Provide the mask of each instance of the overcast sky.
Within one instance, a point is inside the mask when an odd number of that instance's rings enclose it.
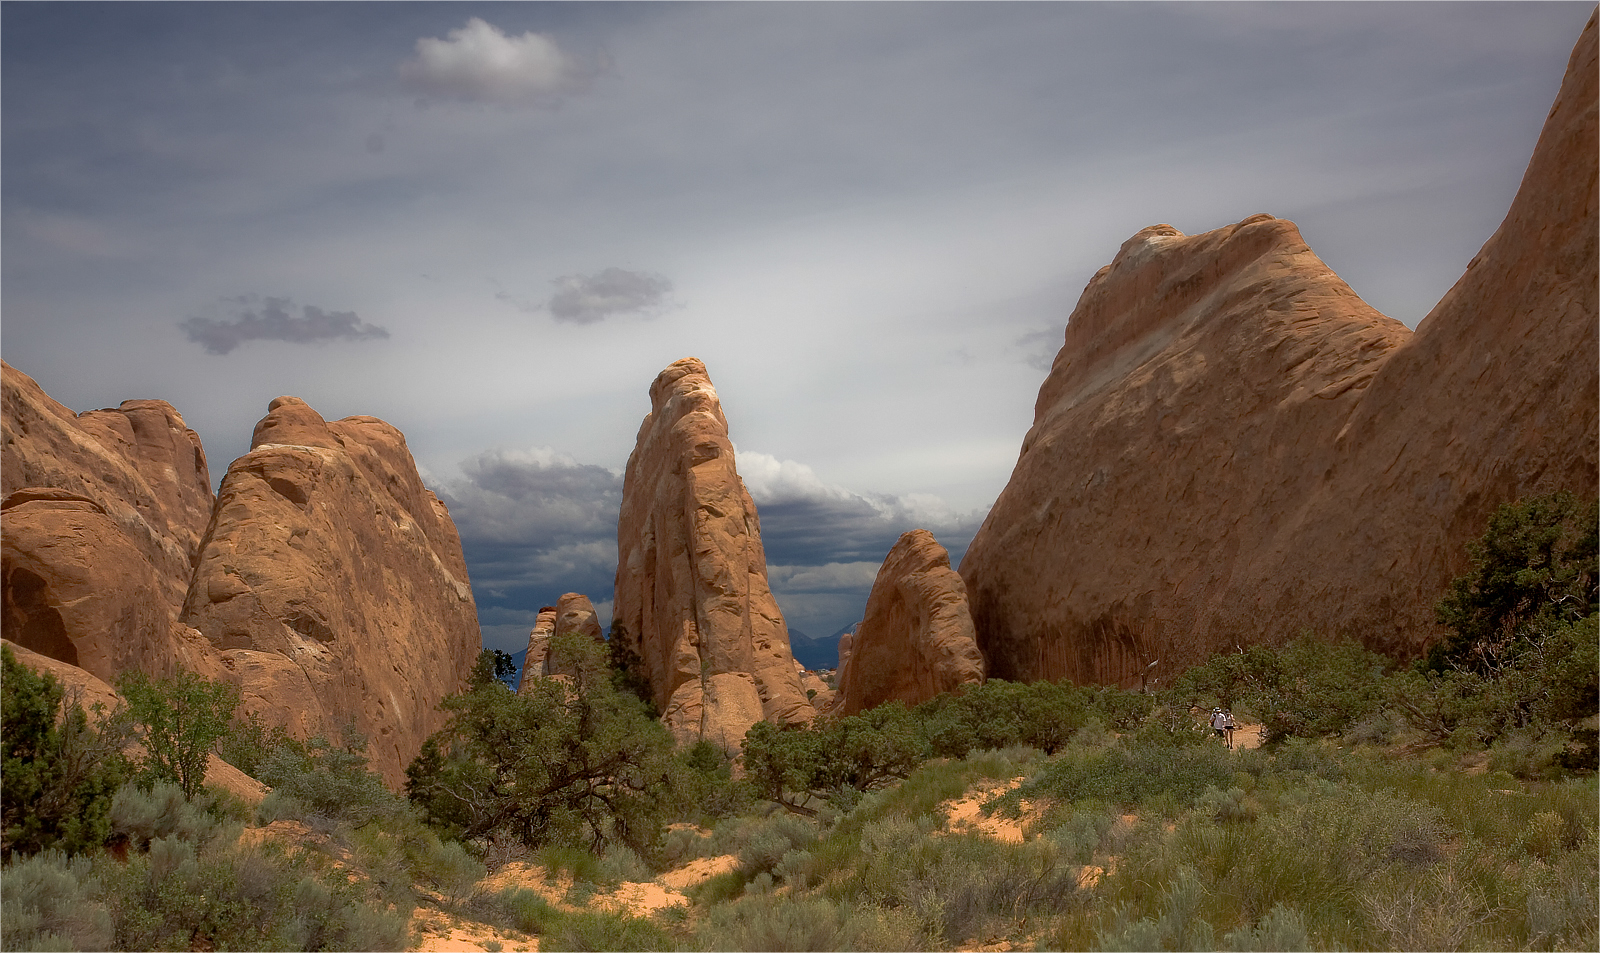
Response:
[[[1506,212],[1591,4],[929,4],[7,3],[0,7],[4,358],[76,411],[147,397],[169,399],[201,435],[218,480],[277,394],[301,396],[327,418],[370,413],[396,424],[461,528],[487,645],[518,651],[539,606],[572,589],[590,594],[608,619],[622,473],[658,371],[682,356],[703,358],[721,395],[743,475],[759,505],[772,583],[791,626],[820,637],[858,620],[877,565],[902,530],[929,527],[957,559],[1009,475],[1067,316],[1084,284],[1138,228],[1165,221],[1192,235],[1264,211],[1296,221],[1310,245],[1372,305],[1413,327],[1451,285]]]

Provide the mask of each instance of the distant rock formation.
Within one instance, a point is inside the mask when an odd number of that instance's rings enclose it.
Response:
[[[550,641],[554,634],[557,611],[555,606],[543,606],[538,610],[535,623],[530,632],[529,640],[518,682],[517,692],[520,694],[529,689],[535,679],[548,676],[547,663]]]
[[[1368,307],[1307,248],[1293,224],[1262,215],[1191,238],[1164,224],[1141,230],[1090,282],[1071,317],[1013,475],[961,562],[991,677],[1133,684],[1148,664],[1159,677],[1236,646],[1288,640],[1305,632],[1329,638],[1349,635],[1392,655],[1415,655],[1438,635],[1430,610],[1450,578],[1466,570],[1465,548],[1500,502],[1561,488],[1592,495],[1597,491],[1596,25],[1591,16],[1507,220],[1414,334]]]
[[[233,464],[215,499],[199,439],[164,401],[126,401],[117,409],[75,414],[47,396],[31,378],[7,365],[0,369],[3,392],[3,637],[109,684],[130,668],[161,677],[181,668],[241,685],[244,709],[305,737],[314,732],[336,739],[350,721],[370,739],[374,766],[395,786],[426,736],[443,723],[436,703],[462,685],[478,652],[480,636],[458,535],[442,503],[423,487],[400,432],[373,417],[353,417],[330,424],[295,398],[279,398],[257,427],[252,451]]]
[[[222,482],[216,508],[181,617],[224,651],[252,653],[250,667],[234,663],[246,689],[246,708],[261,710],[271,721],[297,720],[308,730],[335,737],[348,721],[369,738],[375,768],[396,785],[424,739],[444,723],[436,703],[465,683],[481,642],[460,541],[443,504],[423,485],[400,431],[376,418],[358,416],[328,423],[301,399],[280,396],[256,427],[251,451],[233,462]],[[279,695],[275,689],[282,684],[308,684],[309,695]]]
[[[559,598],[556,605],[541,607],[531,632],[517,688],[519,694],[529,689],[534,679],[559,675],[574,675],[578,673],[564,670],[549,654],[550,640],[557,635],[573,634],[599,642],[605,641],[591,600],[585,595],[577,593],[566,593]]]
[[[652,410],[643,422],[627,466],[618,531],[619,560],[615,591],[616,636],[641,658],[664,722],[680,740],[706,739],[730,749],[738,746],[747,729],[762,718],[782,723],[806,722],[816,714],[801,688],[784,621],[769,589],[756,509],[736,469],[725,417],[703,363],[688,357],[669,366],[655,379],[650,391]]]
[[[842,654],[849,653],[841,664],[833,710],[842,715],[851,715],[895,699],[911,706],[968,684],[982,683],[985,665],[978,649],[964,581],[949,565],[948,553],[927,530],[917,529],[903,534],[889,552],[878,573],[867,602],[864,619],[853,635],[841,640]]]

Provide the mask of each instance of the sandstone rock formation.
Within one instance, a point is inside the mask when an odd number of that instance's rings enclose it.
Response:
[[[396,786],[424,737],[442,723],[435,705],[462,684],[478,652],[479,632],[458,536],[442,504],[423,487],[400,432],[373,417],[355,417],[329,424],[298,399],[280,398],[257,427],[253,450],[232,466],[215,501],[199,439],[164,401],[125,401],[119,409],[75,414],[47,396],[30,377],[4,365],[3,462],[3,631],[6,639],[108,684],[132,667],[160,677],[181,668],[241,685],[243,708],[304,737],[315,732],[336,739],[350,721],[371,739],[375,766]]]
[[[245,686],[245,708],[261,711],[267,719],[335,737],[347,721],[369,738],[374,767],[395,785],[424,739],[443,724],[436,703],[463,684],[479,651],[480,635],[459,538],[443,504],[424,487],[400,431],[373,417],[353,417],[327,423],[302,400],[280,396],[256,427],[251,451],[232,463],[224,479],[180,621],[204,632]]]
[[[1437,636],[1430,611],[1496,504],[1561,487],[1592,496],[1597,489],[1596,21],[1591,17],[1507,220],[1414,334],[1368,307],[1309,250],[1292,224],[1264,215],[1191,238],[1164,224],[1142,230],[1091,280],[1070,320],[1013,475],[961,563],[991,677],[1135,683],[1142,669],[1159,660],[1154,676],[1176,671],[1221,650],[1300,635],[1354,636],[1375,649],[1413,655]]]
[[[585,595],[578,593],[565,593],[557,601],[557,605],[541,607],[530,634],[528,646],[519,678],[517,690],[521,694],[536,678],[578,674],[559,664],[549,653],[550,640],[557,635],[577,635],[600,643],[605,641],[592,601]]]
[[[652,410],[643,422],[627,466],[618,531],[619,560],[615,594],[615,617],[627,646],[641,658],[664,721],[681,740],[705,739],[735,749],[750,726],[763,718],[783,723],[804,722],[816,714],[800,687],[785,623],[769,589],[756,509],[737,472],[726,421],[706,369],[698,359],[686,358],[667,367],[650,389]]]
[[[31,377],[0,361],[0,416],[4,419],[3,443],[0,447],[0,494],[8,496],[30,487],[51,488],[94,503],[157,574],[163,602],[181,602],[213,504],[208,466],[197,434],[187,428],[179,412],[162,400],[129,400],[116,409],[76,414],[48,396]]]
[[[568,592],[562,595],[558,600],[555,608],[556,616],[553,630],[555,635],[572,634],[577,635],[602,643],[605,638],[598,620],[598,616],[592,602],[586,595]]]
[[[910,706],[984,679],[984,663],[977,644],[964,581],[949,565],[948,553],[927,530],[917,529],[902,535],[884,560],[867,601],[864,618],[843,649],[834,710],[848,716],[896,699]]]
[[[517,690],[520,695],[534,680],[548,675],[547,662],[550,641],[554,634],[557,611],[555,606],[543,606],[538,612],[534,626],[531,630],[528,644],[519,678]]]

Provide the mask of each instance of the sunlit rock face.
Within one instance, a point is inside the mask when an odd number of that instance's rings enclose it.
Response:
[[[200,440],[170,405],[154,400],[125,401],[119,408],[76,414],[51,399],[28,375],[3,366],[4,638],[109,684],[129,669],[163,677],[182,669],[241,685],[242,709],[304,737],[317,733],[338,740],[349,723],[369,738],[374,766],[395,786],[426,736],[443,724],[436,703],[462,686],[479,649],[480,635],[459,539],[445,507],[423,486],[401,433],[376,418],[354,417],[328,424],[301,400],[279,397],[256,428],[252,451],[231,465],[215,498]]]
[[[928,531],[919,529],[904,533],[884,559],[867,602],[864,618],[843,649],[834,710],[848,716],[890,701],[900,701],[910,706],[983,680],[984,671],[962,578],[950,567],[948,553]]]
[[[155,400],[129,400],[117,408],[76,414],[48,396],[29,375],[0,363],[0,480],[3,484],[3,569],[3,633],[17,644],[110,681],[124,670],[138,669],[157,676],[171,674],[178,665],[203,670],[204,640],[175,622],[213,505],[209,474],[199,439],[170,404]]]
[[[1597,492],[1596,29],[1590,18],[1507,219],[1414,334],[1369,307],[1311,252],[1292,223],[1263,215],[1192,237],[1164,224],[1141,230],[1090,282],[1070,319],[1013,475],[961,563],[990,677],[1140,684],[1234,647],[1297,637],[1351,637],[1390,654],[1413,655],[1438,636],[1431,610],[1450,578],[1466,570],[1465,548],[1500,502],[1561,488],[1592,496]]]
[[[680,740],[706,739],[733,751],[756,720],[798,724],[816,714],[802,689],[784,621],[769,588],[756,508],[738,474],[722,408],[702,362],[688,357],[666,368],[650,386],[651,412],[644,420],[627,466],[618,531],[619,562],[616,580],[613,639],[619,637],[640,657],[665,723]]]
[[[258,709],[267,719],[337,738],[348,722],[369,738],[374,767],[395,785],[425,738],[444,724],[437,702],[463,686],[482,645],[459,537],[444,505],[423,485],[401,432],[377,418],[361,416],[328,422],[297,397],[279,397],[256,427],[251,451],[233,462],[224,478],[180,621],[202,631],[244,683],[246,707]]]
[[[532,690],[532,686],[537,679],[548,676],[547,664],[550,642],[554,634],[557,611],[555,606],[544,606],[539,609],[534,625],[531,630],[518,683],[517,692],[521,694]]]

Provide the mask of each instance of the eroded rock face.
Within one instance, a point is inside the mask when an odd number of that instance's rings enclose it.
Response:
[[[1465,548],[1498,503],[1562,487],[1592,496],[1597,490],[1595,21],[1591,17],[1507,220],[1414,335],[1366,305],[1307,248],[1292,224],[1263,215],[1191,238],[1164,224],[1138,232],[1090,283],[1071,318],[1011,480],[960,566],[991,677],[1137,683],[1148,664],[1158,678],[1234,646],[1286,640],[1308,631],[1329,638],[1348,635],[1391,654],[1415,654],[1437,636],[1430,610],[1450,578],[1465,570]]]
[[[463,685],[479,650],[480,636],[458,535],[443,505],[421,482],[401,433],[375,417],[353,417],[328,423],[296,397],[279,397],[256,428],[251,450],[230,465],[181,618],[230,657],[246,691],[246,707],[277,723],[295,722],[334,739],[348,720],[370,739],[374,767],[393,785],[428,734],[443,725],[437,702]],[[279,693],[304,684],[310,693],[297,696]]]
[[[568,592],[562,595],[558,600],[555,608],[556,616],[553,629],[556,635],[570,634],[578,635],[602,643],[605,638],[598,620],[598,616],[591,600],[584,594]]]
[[[162,400],[129,400],[116,409],[75,413],[48,396],[31,377],[0,361],[0,419],[3,423],[3,442],[0,446],[0,494],[7,496],[29,487],[52,488],[94,503],[119,532],[123,544],[137,551],[155,574],[160,601],[176,606],[183,598],[213,504],[209,472],[198,435],[187,428],[179,412]]]
[[[435,704],[462,684],[476,656],[480,637],[458,536],[443,504],[424,488],[400,432],[374,417],[353,417],[330,424],[295,398],[279,398],[256,429],[253,450],[231,467],[215,507],[200,441],[171,406],[159,401],[126,401],[117,409],[75,414],[46,395],[30,377],[4,365],[3,632],[8,640],[108,684],[130,668],[165,677],[180,668],[241,685],[242,707],[298,734],[338,738],[349,720],[372,740],[375,766],[396,786],[424,737],[441,723]]]
[[[549,673],[547,665],[550,641],[554,635],[557,612],[556,606],[545,606],[540,608],[534,625],[530,632],[530,637],[519,678],[517,690],[519,694],[537,678],[547,677]]]
[[[840,668],[835,706],[838,714],[851,715],[895,699],[911,706],[940,694],[983,681],[984,671],[962,577],[950,567],[948,553],[928,531],[919,529],[903,534],[889,553],[879,571],[866,606],[864,618],[849,641],[848,655]]]
[[[735,749],[750,726],[762,718],[786,724],[807,721],[816,713],[801,689],[785,623],[769,588],[756,508],[736,471],[726,420],[703,363],[687,357],[664,370],[650,387],[652,410],[643,423],[626,471],[618,535],[619,557],[614,614],[629,647],[641,657],[665,723],[682,740],[704,739]]]

